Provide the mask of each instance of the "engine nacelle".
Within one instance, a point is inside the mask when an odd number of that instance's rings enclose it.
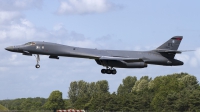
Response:
[[[145,62],[133,62],[131,63],[126,63],[128,69],[129,68],[144,68],[148,66]]]
[[[129,63],[124,61],[114,60],[94,60],[98,63],[97,64],[104,66],[116,67],[121,68],[143,68],[147,67],[147,64],[144,62],[133,62]]]

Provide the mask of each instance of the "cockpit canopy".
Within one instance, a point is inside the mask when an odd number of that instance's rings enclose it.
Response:
[[[37,44],[33,42],[29,42],[25,44],[23,45],[33,45]]]

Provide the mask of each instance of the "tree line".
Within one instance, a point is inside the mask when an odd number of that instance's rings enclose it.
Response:
[[[200,87],[197,80],[195,76],[190,75],[186,73],[182,73],[178,74],[174,74],[163,76],[159,76],[153,79],[146,76],[141,77],[139,80],[134,76],[130,76],[126,77],[118,87],[117,92],[109,93],[109,87],[107,81],[99,81],[95,83],[94,82],[90,83],[83,81],[75,81],[70,84],[70,87],[68,92],[68,96],[70,100],[71,106],[73,108],[89,110],[98,110],[121,111],[200,111]]]
[[[147,76],[144,76],[139,79],[134,76],[129,76],[122,80],[122,82],[119,86],[116,92],[110,93],[109,90],[109,86],[108,81],[104,80],[99,81],[95,82],[86,82],[82,80],[78,81],[74,81],[70,83],[70,86],[68,92],[68,99],[62,99],[62,92],[58,91],[53,91],[50,95],[48,99],[42,98],[26,98],[11,100],[6,100],[0,101],[0,102],[4,107],[7,103],[7,108],[10,110],[45,110],[68,109],[81,109],[93,111],[97,110],[102,111],[163,111],[200,111],[200,87],[196,77],[185,73],[176,73],[174,74],[162,76],[159,76],[153,79]]]

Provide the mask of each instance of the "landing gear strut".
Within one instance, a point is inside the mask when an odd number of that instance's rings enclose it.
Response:
[[[109,68],[107,67],[106,69],[102,69],[101,72],[103,74],[111,74],[115,75],[117,73],[116,69],[112,68],[113,67]]]
[[[40,61],[40,57],[39,54],[37,54],[33,56],[37,57],[36,58],[37,64],[35,66],[36,68],[40,68],[39,61]]]

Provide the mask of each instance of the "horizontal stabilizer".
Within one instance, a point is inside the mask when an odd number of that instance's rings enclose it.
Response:
[[[175,53],[180,54],[183,52],[186,52],[193,51],[195,50],[186,50],[182,51],[174,50],[160,49],[155,49],[157,50],[153,50],[160,53],[174,53],[177,54]]]

